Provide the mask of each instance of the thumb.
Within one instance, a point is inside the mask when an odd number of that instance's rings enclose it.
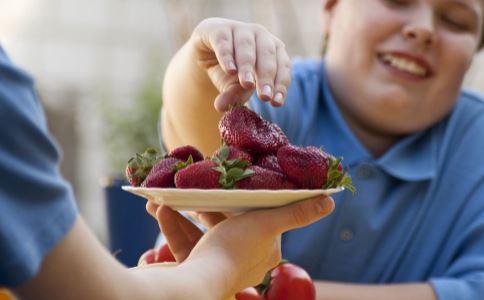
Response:
[[[266,213],[270,214],[267,218],[268,226],[277,233],[282,233],[289,230],[306,226],[330,214],[334,208],[334,200],[326,195],[298,202],[276,209],[266,211]]]
[[[214,106],[216,110],[222,112],[226,111],[229,107],[229,105],[236,103],[234,102],[244,103],[248,101],[254,90],[252,89],[246,89],[241,86],[238,82],[231,84],[224,89],[216,98],[214,102]]]

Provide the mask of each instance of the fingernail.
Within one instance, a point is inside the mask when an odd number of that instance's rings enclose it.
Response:
[[[253,84],[255,83],[255,80],[253,75],[252,72],[248,71],[249,72],[246,72],[244,77],[245,81],[249,82]]]
[[[277,92],[274,98],[274,101],[280,104],[284,104],[284,97],[282,93],[278,92],[278,94]]]
[[[319,213],[327,212],[328,210],[329,201],[327,197],[323,197],[319,199],[318,198],[317,205],[317,209]]]
[[[234,62],[230,61],[228,64],[228,70],[236,70],[236,67]]]
[[[262,94],[269,97],[272,97],[272,90],[271,86],[267,85],[264,85],[264,86],[261,93]]]

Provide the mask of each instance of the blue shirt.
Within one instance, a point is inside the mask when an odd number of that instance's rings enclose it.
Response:
[[[35,93],[32,79],[21,71],[14,67],[0,46],[0,191],[0,286],[14,286],[29,280],[38,272],[41,262],[49,252],[65,235],[70,229],[77,215],[73,194],[69,185],[64,181],[59,173],[59,153],[48,132],[42,109]]]
[[[314,279],[359,283],[381,283],[430,282],[439,299],[484,299],[484,106],[483,97],[474,93],[463,91],[451,113],[433,127],[406,137],[400,141],[379,158],[374,158],[357,139],[345,122],[329,90],[322,61],[296,61],[293,66],[293,78],[285,105],[279,109],[263,103],[253,96],[250,103],[252,108],[262,114],[264,118],[277,123],[286,133],[291,143],[305,146],[310,145],[323,146],[326,151],[337,156],[342,156],[357,189],[356,195],[346,191],[334,195],[336,207],[332,215],[314,224],[285,234],[282,243],[284,257],[304,267]]]

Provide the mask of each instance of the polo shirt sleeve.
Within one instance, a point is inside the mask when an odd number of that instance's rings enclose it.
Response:
[[[63,238],[73,225],[77,214],[77,210],[71,188],[61,176],[59,172],[59,152],[48,132],[43,113],[33,87],[33,81],[25,73],[14,67],[0,47],[0,127],[0,199],[0,286],[16,286],[32,278],[37,273],[44,258],[59,241]]]
[[[458,226],[461,232],[459,237],[456,236],[452,245],[454,255],[449,261],[447,268],[443,276],[431,278],[430,282],[434,289],[439,300],[476,299],[482,299],[484,292],[484,205],[482,205],[484,197],[484,182],[481,182],[480,186],[476,187],[475,194],[480,196],[480,200],[475,203],[469,203],[469,208],[463,213],[463,217],[470,221],[464,226]],[[477,202],[480,202],[479,206]]]
[[[460,191],[462,198],[460,206],[456,210],[455,217],[450,220],[452,229],[440,246],[440,269],[441,273],[429,279],[439,300],[469,299],[483,299],[484,295],[484,158],[482,150],[484,146],[484,137],[482,129],[484,128],[484,96],[475,94],[464,94],[465,102],[460,106],[466,108],[457,111],[458,115],[453,119],[457,120],[453,124],[460,129],[461,134],[456,136],[451,143],[455,145],[452,155],[458,157],[450,163],[451,159],[446,160],[449,162],[448,171],[459,173],[459,181],[454,184],[452,188]],[[456,199],[445,199],[445,201],[456,201]]]

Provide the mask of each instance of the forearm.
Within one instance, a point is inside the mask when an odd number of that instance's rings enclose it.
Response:
[[[171,267],[151,265],[131,269],[132,274],[136,276],[141,283],[136,287],[143,287],[145,291],[138,291],[135,298],[130,299],[159,299],[182,300],[188,299],[211,300],[221,300],[226,299],[233,293],[229,290],[225,280],[220,273],[213,272],[216,270],[204,262],[192,262],[184,263],[175,267]]]
[[[12,289],[20,299],[33,299],[37,300],[50,299],[88,299],[93,300],[152,299],[199,299],[203,300],[222,299],[231,292],[228,286],[223,285],[224,279],[222,274],[209,274],[212,278],[205,277],[201,270],[210,269],[206,264],[202,268],[195,263],[173,269],[163,268],[142,269],[129,271],[114,259],[95,238],[80,217],[66,236],[51,252],[45,259],[38,274],[30,281]],[[215,289],[207,288],[210,283]]]
[[[39,300],[48,299],[123,299],[131,293],[128,273],[102,246],[90,232],[82,218],[78,217],[73,227],[60,243],[46,256],[38,273],[32,280],[16,288],[15,292],[23,299],[34,299]]]
[[[178,52],[170,63],[167,69],[163,85],[163,102],[162,122],[164,142],[168,149],[172,149],[180,145],[189,144],[193,145],[200,149],[205,155],[211,155],[215,149],[219,146],[220,140],[217,127],[221,114],[214,109],[213,102],[215,98],[218,94],[217,90],[210,80],[205,69],[200,66],[196,60],[195,50],[192,42],[188,41]]]
[[[318,300],[350,300],[354,299],[361,300],[385,300],[390,298],[394,300],[436,300],[435,294],[430,284],[424,283],[398,284],[371,285],[363,284],[356,284],[336,283],[319,281],[315,283]]]

